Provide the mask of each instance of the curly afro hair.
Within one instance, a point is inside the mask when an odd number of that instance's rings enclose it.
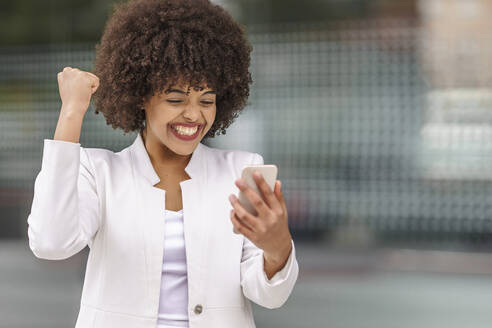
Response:
[[[208,0],[136,0],[114,6],[113,16],[108,21],[100,41],[96,46],[96,54],[94,73],[100,78],[100,86],[94,95],[95,113],[102,112],[108,125],[111,124],[114,129],[120,128],[126,133],[132,131],[141,131],[145,126],[145,112],[142,105],[155,94],[176,83],[183,82],[192,87],[198,87],[204,84],[216,91],[216,118],[205,138],[226,133],[226,129],[234,120],[245,106],[249,95],[249,86],[252,82],[249,66],[252,48],[246,37],[244,27],[237,23],[222,7],[213,4]]]

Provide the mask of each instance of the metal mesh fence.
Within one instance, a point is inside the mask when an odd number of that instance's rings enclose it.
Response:
[[[492,170],[488,165],[492,155],[490,119],[492,92],[486,82],[476,85],[441,87],[436,81],[435,59],[436,43],[441,54],[454,51],[445,41],[429,43],[425,31],[416,21],[365,21],[332,24],[286,25],[269,32],[260,26],[248,28],[253,47],[252,72],[254,81],[248,106],[226,134],[205,142],[215,147],[260,152],[267,162],[278,166],[289,211],[289,220],[293,230],[324,231],[347,225],[355,225],[381,232],[402,232],[407,234],[426,232],[463,234],[492,232],[491,213]],[[0,206],[13,208],[15,201],[20,208],[0,216],[23,234],[24,222],[29,210],[34,179],[41,165],[42,139],[53,137],[60,105],[55,74],[67,65],[90,71],[94,57],[93,45],[53,45],[45,47],[0,48]],[[119,150],[131,143],[135,135],[113,130],[90,108],[85,118],[81,140],[83,147],[98,147]],[[475,52],[486,53],[491,47],[468,39]]]

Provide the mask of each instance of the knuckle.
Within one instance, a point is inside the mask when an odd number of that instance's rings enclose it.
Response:
[[[263,201],[259,198],[255,198],[253,201],[253,205],[256,205],[254,206],[259,207],[263,205]]]
[[[284,213],[283,209],[278,209],[274,210],[275,215],[278,216],[283,216],[284,214]]]

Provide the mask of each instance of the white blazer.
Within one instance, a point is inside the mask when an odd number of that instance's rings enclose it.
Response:
[[[83,249],[86,245],[90,247],[76,328],[156,328],[158,313],[164,244],[165,191],[153,186],[160,180],[152,165],[139,133],[133,144],[119,152],[96,148],[84,148],[78,143],[45,139],[41,169],[35,180],[33,201],[28,220],[28,235],[30,248],[37,258],[55,260],[66,259]],[[208,328],[255,327],[250,300],[266,308],[278,308],[287,300],[296,282],[299,270],[294,247],[284,268],[268,281],[264,272],[263,251],[242,235],[234,234],[229,215],[231,207],[227,197],[232,193],[239,194],[233,180],[239,178],[243,165],[264,163],[261,155],[243,151],[227,151],[208,147],[200,143],[195,150],[185,170],[191,179],[180,182],[183,198],[184,228],[188,282],[188,311],[190,328]]]

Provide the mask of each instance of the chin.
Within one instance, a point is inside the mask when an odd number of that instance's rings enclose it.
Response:
[[[197,145],[196,143],[195,145],[181,146],[183,145],[171,147],[170,149],[175,153],[182,156],[186,156],[192,154],[195,149],[196,149]]]

